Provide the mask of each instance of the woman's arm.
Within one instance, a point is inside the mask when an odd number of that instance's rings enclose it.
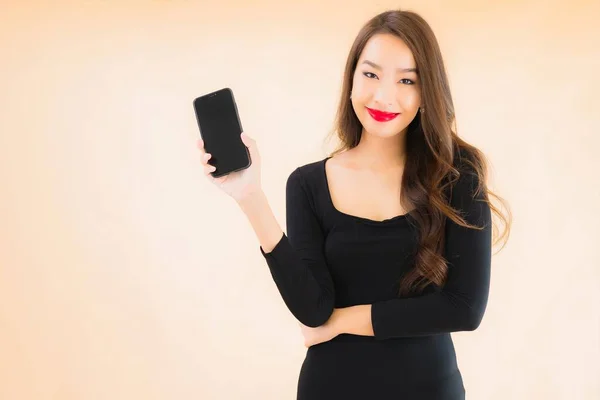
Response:
[[[265,253],[269,253],[274,249],[276,245],[282,238],[283,232],[272,211],[264,192],[261,190],[238,201],[238,204],[248,219],[259,241],[261,247]]]
[[[489,205],[481,200],[481,195],[475,200],[473,194],[478,182],[475,174],[463,173],[456,184],[451,202],[452,206],[466,213],[465,219],[470,224],[486,227],[482,230],[461,227],[448,218],[446,225],[446,233],[445,257],[449,264],[448,276],[445,286],[433,293],[415,297],[395,299],[365,305],[361,305],[335,310],[332,320],[337,332],[371,336],[381,339],[436,334],[449,332],[474,330],[479,326],[487,305],[490,281],[491,257],[491,215]]]
[[[301,171],[298,167],[288,178],[286,185],[286,213],[287,235],[283,233],[273,214],[263,193],[259,192],[238,202],[251,224],[260,242],[260,250],[268,265],[273,278],[287,307],[300,322],[309,327],[321,326],[330,319],[334,306],[334,287],[324,255],[324,235],[309,196]]]
[[[197,142],[197,146],[200,151],[204,172],[208,179],[237,202],[248,218],[260,243],[260,250],[267,262],[274,280],[288,308],[297,319],[306,326],[314,327],[323,325],[332,314],[334,303],[334,286],[323,254],[324,238],[320,224],[300,168],[293,171],[288,178],[286,186],[287,224],[288,236],[283,233],[272,212],[265,195],[261,188],[260,155],[255,141],[242,132],[241,139],[248,149],[252,163],[249,167],[241,171],[216,178],[210,175],[217,168],[209,163],[212,155],[206,152],[201,138]]]

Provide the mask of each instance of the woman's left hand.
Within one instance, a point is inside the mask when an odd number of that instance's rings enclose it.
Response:
[[[321,343],[326,342],[334,338],[340,334],[336,328],[335,322],[334,324],[336,311],[334,309],[334,312],[328,321],[324,324],[315,328],[306,326],[300,322],[299,323],[304,340],[304,345],[308,348],[314,345]]]

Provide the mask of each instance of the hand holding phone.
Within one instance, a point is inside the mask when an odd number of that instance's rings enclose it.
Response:
[[[214,92],[203,95],[194,100],[193,105],[201,137],[207,152],[212,154],[212,164],[216,169],[210,174],[215,178],[250,167],[252,161],[248,150],[239,136],[243,130],[232,90],[227,87]]]
[[[231,197],[239,202],[249,196],[262,190],[261,182],[260,157],[255,141],[244,133],[240,134],[232,130],[225,133],[227,140],[224,140],[218,130],[208,129],[203,132],[201,127],[201,138],[196,142],[201,154],[201,161],[203,165],[205,175],[217,186]],[[214,159],[214,155],[209,152],[203,137],[212,138],[217,138],[212,143],[215,145],[212,147],[225,156],[225,161],[222,165],[224,170],[232,172],[219,174],[215,177],[216,166],[210,161]],[[227,159],[228,153],[235,144],[234,135],[236,135],[248,157],[252,161],[247,164],[243,161],[234,157]],[[196,112],[200,124],[203,112],[207,110],[200,108],[200,113]],[[240,162],[242,165],[241,169],[239,166]]]
[[[212,177],[211,174],[216,168],[208,163],[211,158],[211,154],[206,152],[204,146],[202,139],[197,140],[197,145],[200,151],[205,174],[209,180],[235,200],[239,202],[262,190],[261,181],[260,156],[256,145],[256,141],[245,134],[242,134],[242,138],[245,145],[248,149],[253,161],[250,167],[216,178]]]

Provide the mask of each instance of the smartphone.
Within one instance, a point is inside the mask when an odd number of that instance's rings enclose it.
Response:
[[[250,152],[242,141],[240,135],[243,130],[232,90],[227,87],[196,98],[193,103],[197,121],[206,152],[212,154],[208,163],[217,168],[210,174],[214,177],[218,177],[248,168],[251,164]]]

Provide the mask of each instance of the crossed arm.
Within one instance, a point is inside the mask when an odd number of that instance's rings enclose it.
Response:
[[[450,205],[464,213],[465,221],[485,228],[480,230],[461,227],[448,218],[446,225],[444,255],[448,263],[448,273],[445,285],[432,293],[410,298],[400,298],[343,308],[334,308],[334,286],[326,264],[323,252],[324,236],[311,203],[306,184],[300,170],[296,169],[289,177],[286,186],[287,220],[288,235],[273,227],[278,223],[266,222],[264,226],[260,250],[267,261],[273,278],[285,303],[294,316],[305,326],[314,328],[324,326],[336,334],[345,333],[368,336],[380,339],[474,330],[479,326],[486,308],[489,290],[491,258],[491,217],[489,205],[473,195],[478,181],[474,174],[463,173],[455,185]],[[260,201],[245,204],[245,210],[252,222],[259,220]]]

